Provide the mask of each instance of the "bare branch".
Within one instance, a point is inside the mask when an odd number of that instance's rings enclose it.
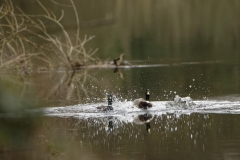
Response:
[[[65,7],[72,7],[72,5],[62,4],[59,3],[53,0],[51,0],[51,2],[57,5]]]
[[[49,18],[50,16],[50,14],[46,7],[38,0],[36,0],[38,3],[46,13]]]

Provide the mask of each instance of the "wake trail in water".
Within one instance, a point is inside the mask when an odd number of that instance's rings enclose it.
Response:
[[[101,105],[105,105],[105,101],[104,103],[80,104],[73,106],[60,107],[46,108],[43,111],[46,116],[70,117],[74,117],[82,119],[87,118],[109,117],[109,116],[127,120],[127,122],[130,118],[132,122],[133,121],[132,117],[136,117],[138,115],[149,114],[156,115],[156,116],[169,113],[180,114],[202,113],[231,114],[240,114],[240,101],[230,101],[224,100],[226,101],[214,100],[198,101],[194,101],[189,97],[182,97],[176,96],[173,101],[151,101],[153,107],[147,110],[143,110],[135,107],[132,101],[127,101],[123,102],[115,101],[113,105],[114,110],[109,112],[98,111],[97,107]]]

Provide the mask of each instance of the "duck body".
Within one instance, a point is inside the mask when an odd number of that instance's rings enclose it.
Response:
[[[133,102],[136,107],[142,109],[147,109],[152,107],[152,103],[149,102],[144,100],[143,98],[138,98],[140,99],[135,99],[134,102]]]
[[[150,91],[148,88],[146,91],[146,100],[142,99],[144,98],[135,99],[133,102],[133,104],[137,107],[141,109],[147,109],[152,107],[153,106],[152,103],[149,102],[150,95]]]
[[[98,107],[97,108],[97,109],[105,112],[113,110],[113,107],[109,105],[110,106],[106,106],[102,105]]]
[[[142,101],[140,102],[138,107],[143,109],[147,109],[152,107],[152,103],[150,103],[146,101]]]
[[[97,109],[105,112],[113,110],[112,103],[112,95],[108,95],[107,97],[108,103],[108,105],[106,106],[102,105],[98,107],[97,108]]]

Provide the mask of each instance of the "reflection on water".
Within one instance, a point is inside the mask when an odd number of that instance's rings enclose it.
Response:
[[[34,73],[25,76],[10,74],[1,74],[2,79],[6,79],[12,83],[19,85],[18,89],[21,93],[21,97],[30,100],[42,100],[46,102],[46,106],[63,106],[80,104],[98,102],[103,102],[107,94],[113,94],[119,101],[130,101],[139,98],[144,98],[145,91],[148,87],[151,91],[151,101],[164,101],[173,100],[177,94],[181,97],[185,97],[189,96],[195,100],[218,99],[235,99],[234,94],[240,94],[240,68],[238,63],[223,62],[219,63],[182,64],[164,65],[160,64],[154,65],[141,65],[141,68],[137,65],[116,68],[95,68],[83,69],[75,72],[69,71],[48,72]]]
[[[151,133],[146,132],[146,126],[133,123],[122,123],[111,117],[99,118],[91,118],[86,120],[73,118],[56,118],[50,117],[44,120],[51,128],[42,133],[54,142],[59,152],[58,158],[75,159],[83,158],[88,159],[160,159],[222,159],[239,159],[240,157],[239,151],[240,147],[239,142],[240,141],[239,134],[240,119],[238,115],[204,114],[177,115],[175,114],[164,114],[154,118],[151,122]]]
[[[48,106],[61,106],[98,102],[102,102],[107,94],[113,94],[118,100],[125,101],[125,100],[129,101],[138,98],[144,98],[145,91],[148,87],[152,92],[151,99],[153,101],[164,101],[173,100],[176,94],[182,97],[189,96],[195,100],[203,100],[215,97],[228,95],[239,94],[240,86],[239,80],[240,76],[239,64],[231,64],[227,62],[208,64],[178,64],[167,66],[167,65],[150,67],[142,65],[140,68],[111,68],[109,69],[105,68],[85,69],[74,72],[47,72],[37,73],[25,79],[28,81],[31,79],[32,83],[24,83],[30,87],[30,84],[38,89],[37,97],[45,100],[49,102]]]
[[[143,114],[140,114],[136,117],[135,117],[133,122],[136,124],[143,125],[141,124],[146,124],[146,130],[149,134],[151,131],[150,121],[151,121],[154,119],[154,115],[147,113]]]
[[[34,125],[35,132],[30,134],[21,146],[21,150],[13,145],[9,147],[1,146],[1,150],[0,155],[1,159],[29,159],[87,159],[132,159],[217,159],[239,159],[240,141],[239,135],[240,119],[239,115],[219,114],[200,114],[196,113],[190,114],[181,114],[168,113],[155,116],[148,114],[149,115],[140,114],[133,118],[137,121],[132,122],[122,121],[113,117],[91,118],[85,119],[69,117],[68,118],[46,117]],[[139,120],[142,123],[135,123]],[[150,126],[151,132],[148,131]]]

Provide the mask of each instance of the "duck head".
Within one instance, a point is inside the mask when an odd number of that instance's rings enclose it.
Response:
[[[108,106],[112,106],[112,95],[107,95],[108,105]]]
[[[106,105],[108,106],[102,105],[98,107],[96,108],[105,112],[112,110],[113,110],[112,103],[112,95],[107,95],[107,96],[108,105]]]
[[[147,89],[146,92],[146,101],[149,101],[150,95],[150,89]]]

